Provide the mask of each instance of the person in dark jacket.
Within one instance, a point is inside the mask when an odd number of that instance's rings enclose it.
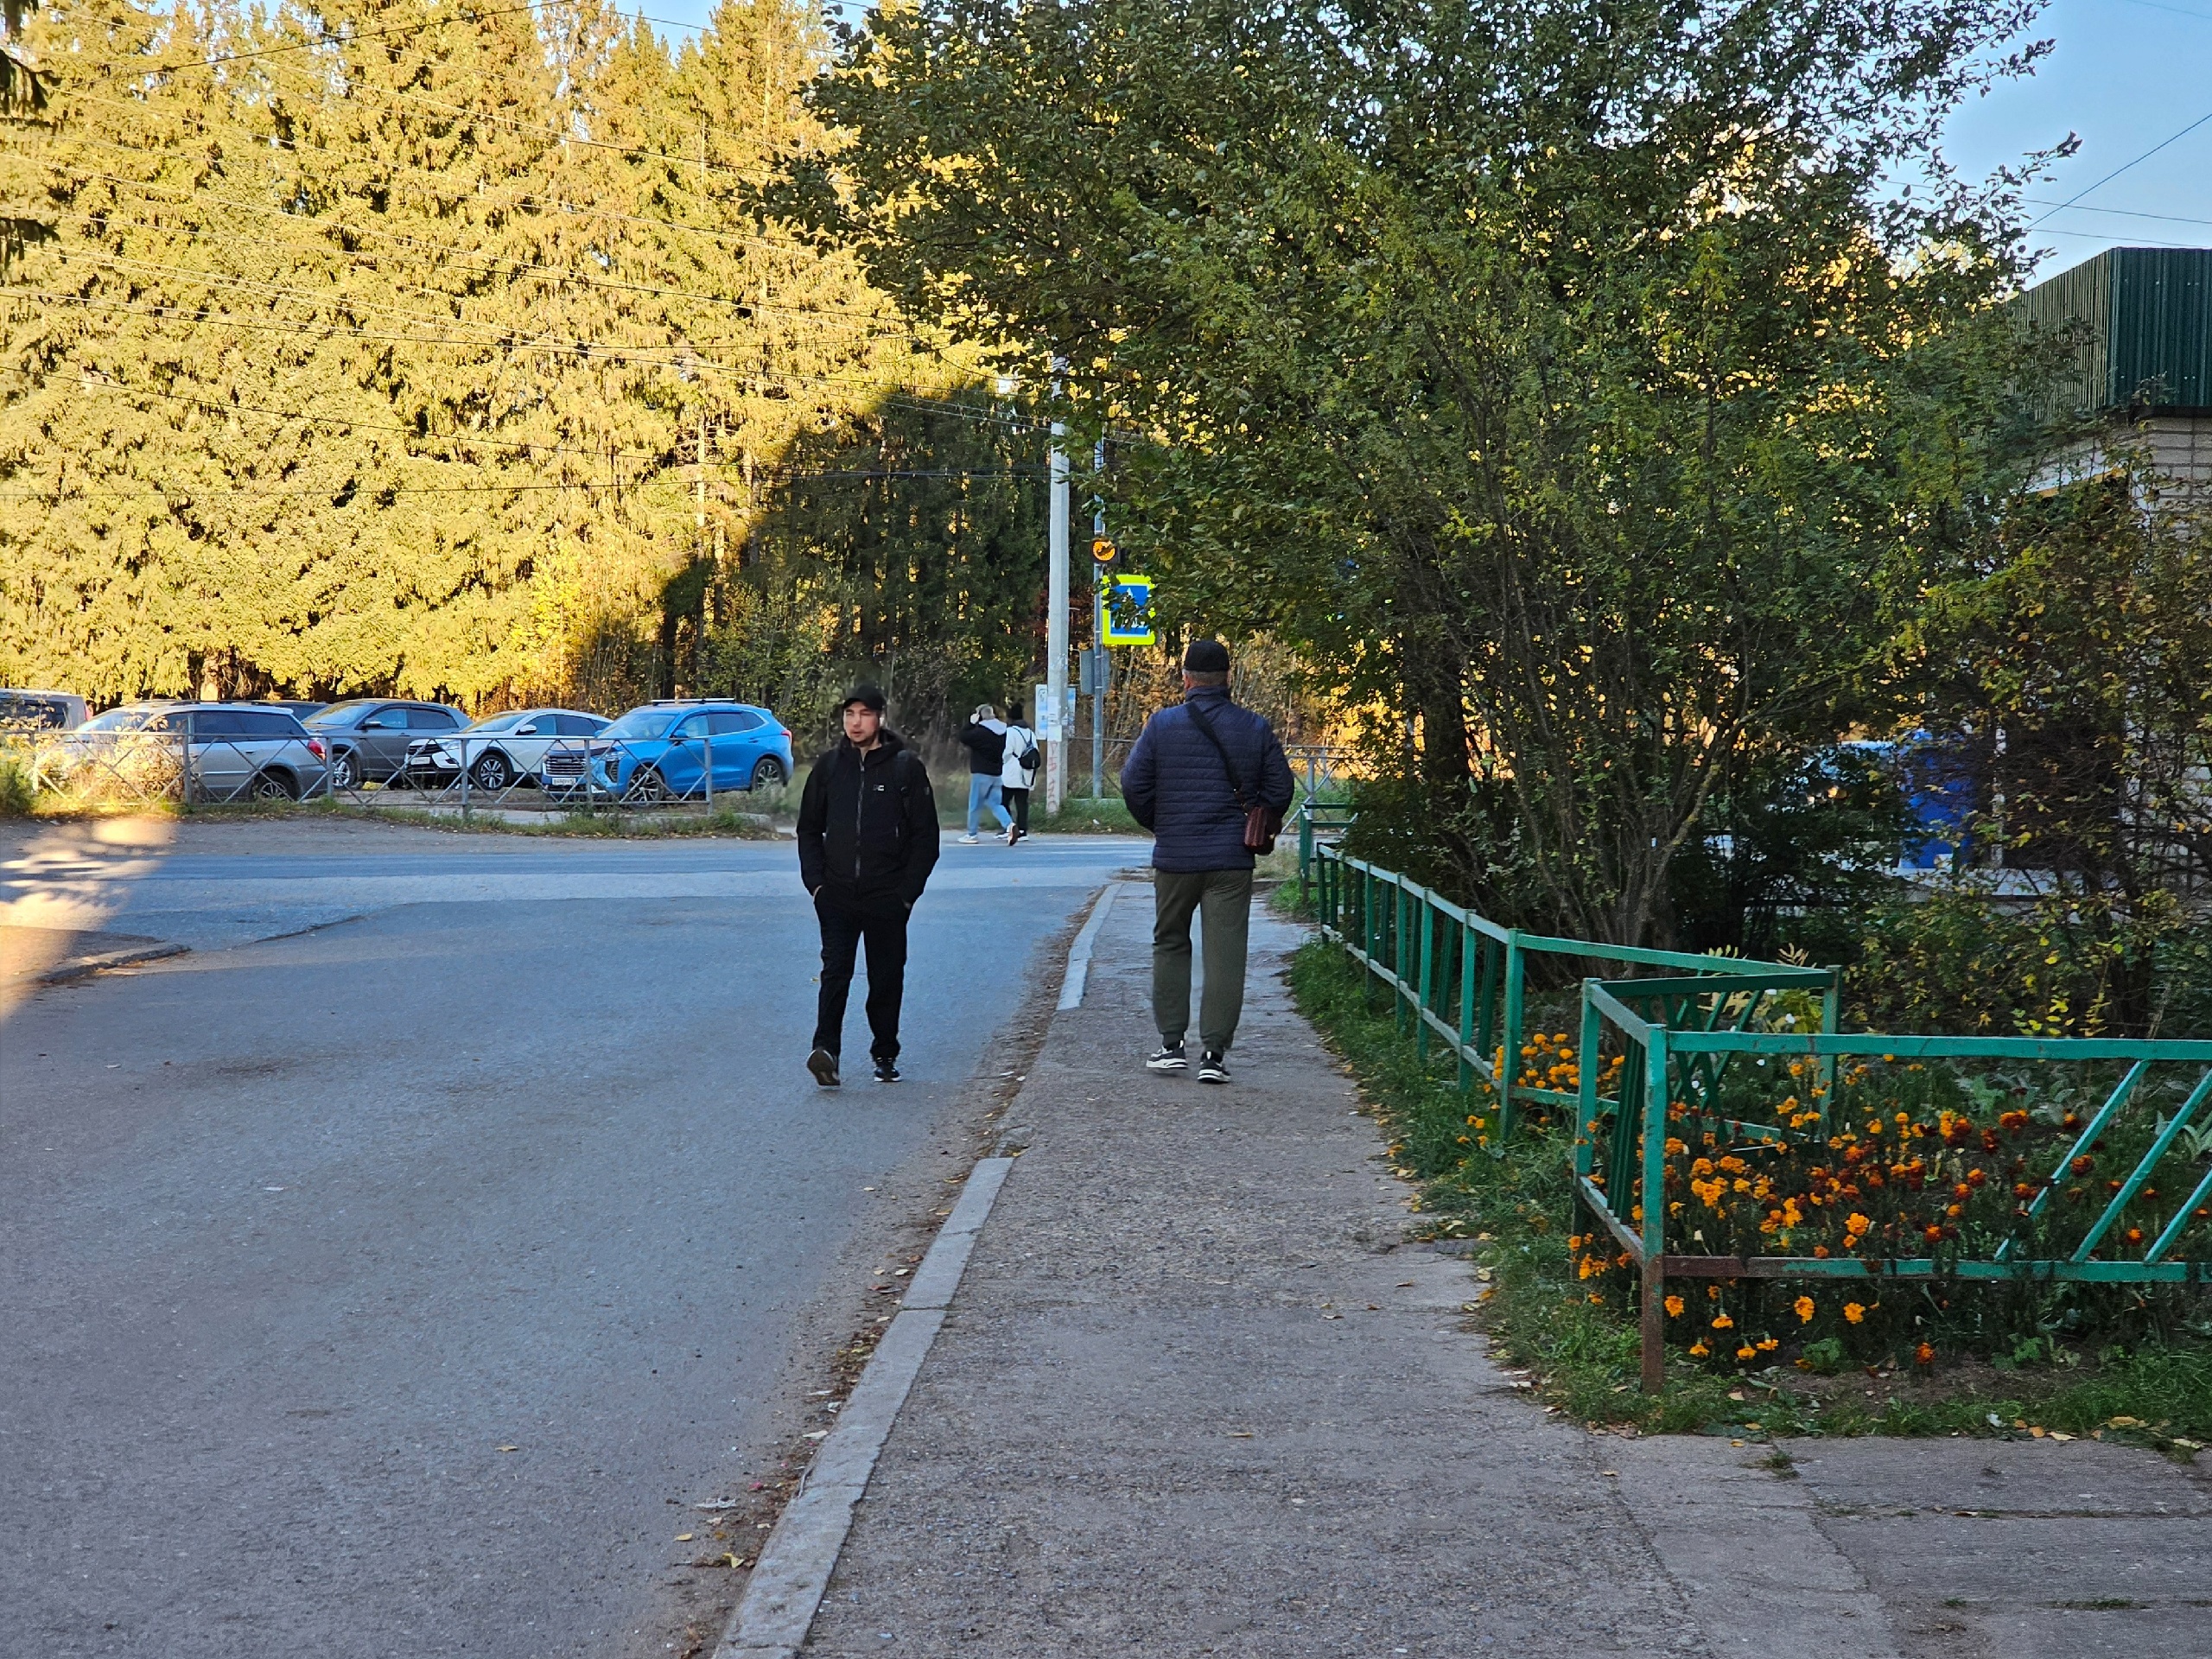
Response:
[[[1001,781],[1007,727],[990,703],[979,705],[961,733],[960,742],[968,749],[970,779],[963,844],[978,843],[982,810],[988,808],[998,821],[1000,832],[1009,832],[1014,824],[1003,798]]]
[[[807,1067],[822,1087],[838,1087],[842,1035],[857,948],[865,940],[869,982],[866,1007],[876,1081],[895,1083],[909,917],[938,855],[938,832],[932,790],[922,760],[883,721],[886,695],[874,684],[853,688],[841,707],[842,741],[817,760],[804,786],[797,824],[801,880],[815,902],[822,937],[822,963],[817,1026]]]
[[[1150,1069],[1168,1073],[1186,1069],[1184,1040],[1190,1019],[1192,914],[1203,912],[1205,980],[1199,1015],[1202,1083],[1227,1084],[1226,1058],[1242,1012],[1255,856],[1244,843],[1247,805],[1262,804],[1287,813],[1295,789],[1287,758],[1268,721],[1230,699],[1228,650],[1217,640],[1198,640],[1187,648],[1184,661],[1185,702],[1153,715],[1124,764],[1122,784],[1125,804],[1137,822],[1155,834],[1153,1001],[1161,1045],[1146,1061]]]

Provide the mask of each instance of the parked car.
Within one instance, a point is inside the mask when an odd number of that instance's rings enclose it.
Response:
[[[149,780],[121,771],[121,757],[131,748],[130,734],[141,731],[152,718],[178,705],[164,701],[127,703],[92,717],[57,739],[39,744],[35,757],[41,773],[49,783],[82,787],[96,783],[102,772],[112,773],[115,781],[129,782],[137,788],[149,787]],[[175,745],[165,740],[158,747],[167,759],[168,769],[173,772]]]
[[[84,787],[116,783],[147,795],[175,788],[181,772],[186,798],[199,804],[254,799],[297,799],[321,790],[326,779],[327,747],[287,710],[249,703],[167,702],[126,706],[98,717],[66,738],[41,764],[53,766],[58,777]]]
[[[464,713],[448,705],[400,699],[349,699],[331,705],[305,720],[306,729],[329,745],[333,787],[351,788],[365,781],[385,783],[404,779],[410,744],[418,737],[456,733],[467,724]]]
[[[62,691],[0,688],[0,731],[23,733],[67,732],[74,729],[86,722],[87,710],[84,697]]]
[[[259,700],[264,705],[283,708],[304,721],[308,717],[331,706],[326,702],[320,701],[271,697]]]
[[[709,785],[708,755],[712,750],[711,787],[717,791],[778,787],[791,776],[791,732],[767,709],[731,702],[681,701],[656,702],[630,710],[607,728],[588,747],[591,786],[619,799],[647,804],[703,796]],[[575,780],[565,780],[549,785],[573,789]]]
[[[580,777],[588,746],[584,741],[600,734],[611,723],[604,717],[563,709],[537,709],[493,715],[451,736],[417,738],[410,742],[406,768],[410,778],[433,788],[445,788],[457,782],[465,766],[474,786],[496,793],[519,781],[535,785],[556,749],[573,758]]]

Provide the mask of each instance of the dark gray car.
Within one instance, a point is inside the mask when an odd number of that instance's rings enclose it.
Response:
[[[353,699],[332,704],[305,721],[308,731],[329,745],[333,787],[346,790],[365,781],[384,783],[404,779],[410,741],[425,737],[454,734],[468,723],[463,712],[450,706],[403,699]]]

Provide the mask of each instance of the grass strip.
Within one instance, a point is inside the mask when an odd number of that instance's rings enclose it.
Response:
[[[1349,1066],[1388,1136],[1394,1173],[1416,1185],[1419,1236],[1468,1240],[1479,1290],[1467,1308],[1507,1360],[1528,1370],[1542,1400],[1588,1424],[1662,1433],[1706,1433],[1749,1440],[1789,1435],[1889,1434],[2091,1438],[2147,1443],[2184,1460],[2212,1440],[2212,1343],[2185,1341],[2074,1356],[2051,1345],[2050,1363],[2010,1370],[1969,1361],[1930,1376],[1878,1365],[1816,1378],[1780,1366],[1737,1376],[1713,1373],[1670,1348],[1664,1390],[1656,1397],[1640,1393],[1636,1324],[1578,1281],[1567,1239],[1577,1230],[1564,1134],[1532,1129],[1496,1157],[1474,1145],[1495,1098],[1483,1084],[1463,1094],[1451,1056],[1417,1057],[1414,1042],[1399,1030],[1388,993],[1335,945],[1315,938],[1294,957],[1288,983],[1300,1011]]]

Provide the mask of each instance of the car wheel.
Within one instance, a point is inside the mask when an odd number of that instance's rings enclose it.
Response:
[[[333,754],[328,769],[330,786],[335,790],[351,790],[357,787],[359,782],[358,762],[353,751],[339,750]]]
[[[665,804],[674,798],[673,793],[656,767],[640,767],[632,779],[624,798],[633,804],[650,805]]]
[[[251,798],[257,801],[290,801],[296,798],[296,791],[292,780],[284,773],[267,771],[256,774],[250,785]]]
[[[765,757],[757,763],[748,787],[754,791],[780,787],[785,781],[785,772],[780,760],[772,757]]]
[[[515,779],[505,755],[495,750],[483,754],[472,767],[470,774],[472,781],[478,788],[496,793],[507,788]]]

